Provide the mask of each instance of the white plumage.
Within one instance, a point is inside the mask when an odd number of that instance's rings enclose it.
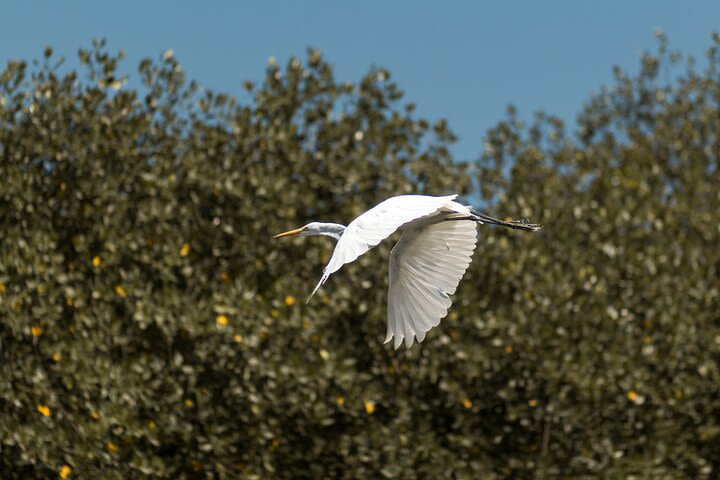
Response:
[[[396,349],[404,342],[408,349],[415,340],[422,342],[427,332],[445,317],[452,303],[449,296],[454,294],[461,279],[468,267],[477,241],[476,223],[487,223],[525,230],[536,230],[541,227],[523,222],[507,222],[495,219],[454,201],[457,195],[437,197],[422,195],[403,195],[387,199],[358,217],[347,226],[313,222],[304,227],[277,235],[281,237],[292,235],[326,235],[339,239],[320,280],[310,296],[345,264],[353,261],[399,229],[403,230],[402,236],[391,252],[389,268],[388,319],[385,344],[393,340]]]
[[[475,222],[464,220],[425,224],[420,220],[408,225],[400,239],[391,252],[389,269],[388,322],[385,344],[394,337],[394,347],[398,348],[404,339],[406,346],[411,347],[414,338],[421,343],[429,330],[440,323],[441,319],[445,317],[451,304],[450,295],[454,294],[459,283],[470,263],[477,239]]]

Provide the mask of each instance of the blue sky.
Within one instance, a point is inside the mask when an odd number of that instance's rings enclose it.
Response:
[[[662,0],[548,1],[412,1],[408,0],[318,1],[216,1],[198,2],[176,1],[33,1],[5,1],[0,16],[0,65],[8,60],[37,58],[48,44],[75,66],[77,48],[89,47],[93,37],[106,37],[110,49],[125,49],[128,56],[123,70],[134,74],[138,60],[172,48],[189,76],[205,86],[242,96],[241,81],[261,79],[269,56],[284,62],[291,54],[304,58],[307,46],[318,48],[335,67],[339,80],[357,80],[372,65],[388,68],[409,99],[418,105],[418,114],[431,119],[446,118],[461,140],[451,149],[457,159],[474,159],[482,149],[484,132],[503,117],[506,104],[514,103],[524,118],[541,109],[571,121],[589,95],[611,80],[612,64],[635,70],[641,51],[654,48],[656,27],[667,33],[672,48],[700,57],[711,42],[711,31],[720,31],[720,0],[668,1]]]

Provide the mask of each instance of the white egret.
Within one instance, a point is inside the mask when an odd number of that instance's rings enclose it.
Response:
[[[449,296],[453,294],[470,263],[477,239],[476,224],[490,224],[522,230],[535,231],[542,227],[523,221],[502,221],[483,214],[470,207],[454,201],[457,196],[400,195],[387,199],[356,218],[346,227],[341,224],[312,222],[300,228],[279,234],[274,237],[324,235],[337,239],[337,244],[320,280],[308,299],[325,283],[329,276],[340,269],[345,264],[353,261],[396,231],[402,229],[402,236],[392,250],[389,262],[389,287],[387,305],[388,320],[385,344],[393,339],[396,350],[404,341],[408,349],[416,338],[421,343],[427,332],[445,317],[451,304]]]

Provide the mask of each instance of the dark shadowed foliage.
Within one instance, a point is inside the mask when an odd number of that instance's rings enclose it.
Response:
[[[553,116],[540,115],[528,126],[513,111],[487,134],[485,152],[476,163],[453,162],[446,146],[455,139],[446,124],[417,118],[386,70],[373,70],[354,84],[336,80],[329,64],[315,50],[283,67],[269,65],[262,85],[245,84],[253,100],[248,106],[189,82],[170,51],[157,61],[144,60],[129,84],[116,56],[100,42],[80,54],[82,71],[64,69],[49,49],[37,64],[10,63],[0,75],[0,315],[0,470],[2,478],[598,478],[713,478],[720,474],[720,53],[717,37],[700,64],[668,51],[662,37],[656,54],[644,55],[638,75],[616,71],[616,81],[588,101],[571,130]],[[332,248],[326,239],[273,240],[271,235],[316,220],[346,222],[387,196],[408,192],[464,194],[496,214],[530,218],[546,225],[539,235],[483,228],[475,259],[459,288],[451,313],[420,346],[396,351],[384,344],[387,259],[392,242],[387,242],[334,275],[309,305],[304,302]]]

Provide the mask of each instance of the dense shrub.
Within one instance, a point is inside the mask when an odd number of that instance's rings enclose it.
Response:
[[[541,114],[528,126],[513,111],[487,134],[485,151],[475,163],[452,161],[446,146],[455,139],[445,124],[417,118],[386,70],[372,70],[355,84],[336,81],[330,65],[315,50],[281,68],[271,64],[261,85],[245,84],[253,99],[248,106],[187,81],[172,52],[140,64],[139,75],[126,78],[102,42],[79,54],[84,71],[67,71],[49,51],[34,67],[11,62],[0,76],[0,222],[4,236],[0,255],[0,469],[3,478],[541,478],[712,478],[720,473],[720,159],[720,52],[716,38],[702,66],[668,51],[662,37],[658,53],[644,56],[637,76],[616,71],[616,81],[590,100],[571,131],[558,119]],[[407,351],[383,346],[388,242],[337,273],[308,305],[304,302],[332,248],[325,239],[272,240],[272,234],[315,220],[345,222],[387,196],[406,192],[461,193],[495,213],[530,218],[546,225],[539,235],[483,228],[479,247],[449,316],[420,344]]]

